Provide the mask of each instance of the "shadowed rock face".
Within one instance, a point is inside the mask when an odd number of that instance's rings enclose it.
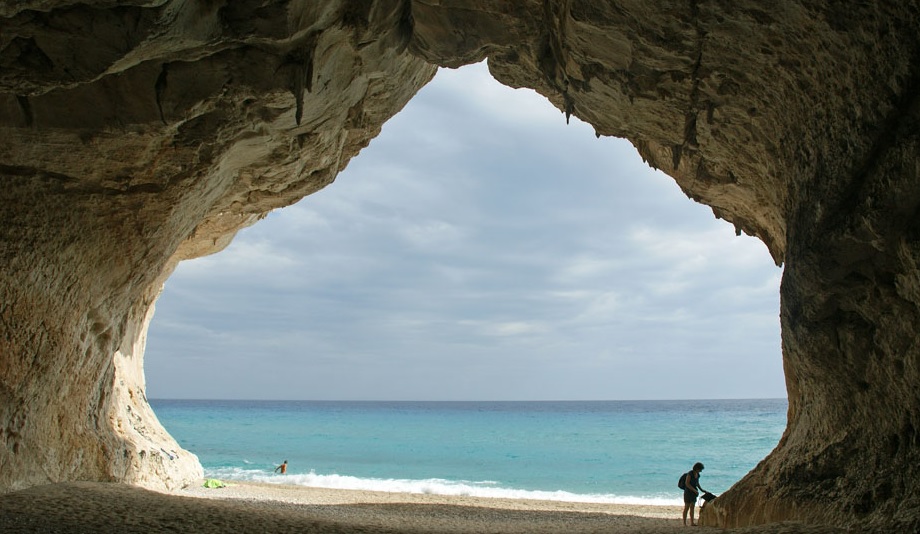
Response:
[[[673,2],[569,0],[522,1],[178,1],[29,1],[0,6],[0,444],[0,487],[11,490],[56,480],[119,480],[154,488],[174,488],[201,477],[200,464],[161,428],[145,399],[142,358],[146,331],[161,286],[178,261],[218,251],[244,226],[327,185],[433,75],[437,66],[455,67],[488,58],[491,73],[505,85],[537,89],[564,113],[593,124],[598,135],[628,137],[648,162],[673,176],[688,196],[766,244],[777,263],[785,265],[781,296],[783,354],[789,397],[789,425],[775,452],[705,511],[704,523],[732,526],[790,519],[846,525],[856,523],[914,528],[920,515],[920,152],[920,7],[916,1],[855,5],[838,2]]]

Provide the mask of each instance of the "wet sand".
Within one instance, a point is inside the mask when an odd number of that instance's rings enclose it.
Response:
[[[340,490],[248,483],[231,483],[230,487],[210,489],[198,486],[166,494],[114,483],[75,482],[40,486],[0,496],[0,532],[20,533],[207,533],[248,532],[281,533],[595,533],[630,533],[725,532],[716,528],[682,526],[680,507],[600,504]],[[843,530],[787,523],[737,530],[731,532],[835,533]]]

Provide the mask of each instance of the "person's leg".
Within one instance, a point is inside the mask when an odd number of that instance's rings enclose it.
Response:
[[[694,518],[695,510],[695,502],[688,505],[689,506],[690,522],[691,526],[696,526],[695,517]]]
[[[685,502],[684,504],[682,516],[684,526],[688,525],[687,524],[687,517],[688,511],[691,505],[690,503]]]

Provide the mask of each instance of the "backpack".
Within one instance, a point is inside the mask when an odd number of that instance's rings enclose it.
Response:
[[[678,484],[677,484],[679,489],[686,490],[686,478],[688,473],[685,473],[680,476],[678,480]]]

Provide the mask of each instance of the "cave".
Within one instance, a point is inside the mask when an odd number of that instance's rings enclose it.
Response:
[[[783,359],[789,403],[788,425],[776,449],[705,512],[704,524],[732,527],[791,520],[839,526],[865,525],[916,531],[920,517],[920,340],[920,6],[915,2],[846,3],[822,1],[661,3],[571,0],[503,2],[413,0],[331,1],[28,0],[0,6],[0,222],[0,491],[13,491],[45,483],[80,480],[121,482],[151,488],[178,488],[201,477],[201,465],[162,429],[146,400],[142,363],[146,334],[159,291],[179,261],[220,251],[241,228],[326,186],[441,67],[457,67],[487,59],[492,76],[507,86],[535,89],[562,112],[592,125],[597,135],[627,138],[650,165],[670,175],[687,195],[742,232],[760,239],[784,271],[780,295]]]

